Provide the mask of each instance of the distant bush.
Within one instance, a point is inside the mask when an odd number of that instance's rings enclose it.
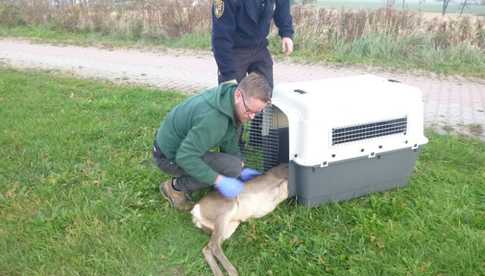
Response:
[[[8,3],[4,3],[0,2],[0,24],[6,26],[10,27],[22,25],[25,25],[25,21],[22,16],[22,13],[20,9],[17,5],[15,5]]]
[[[0,12],[2,14],[0,24],[8,26],[12,26],[26,23],[32,25],[47,25],[68,31],[97,32],[108,34],[116,34],[133,38],[152,37],[180,37],[186,34],[203,30],[208,31],[210,27],[210,10],[209,1],[196,3],[191,0],[177,0],[163,1],[149,0],[120,3],[113,0],[102,0],[78,1],[74,4],[70,4],[64,1],[35,0],[37,1],[18,0],[8,5],[4,5]],[[25,20],[21,22],[17,18],[22,18]]]
[[[354,42],[373,34],[384,34],[396,40],[403,39],[412,35],[421,34],[433,37],[435,48],[445,48],[463,43],[469,44],[484,50],[484,42],[482,33],[485,32],[485,18],[472,18],[465,16],[455,19],[443,18],[425,19],[421,14],[414,12],[389,9],[365,10],[341,10],[319,9],[312,7],[294,6],[293,13],[297,37],[300,44],[319,44],[324,49],[331,45]]]
[[[97,32],[105,34],[115,34],[135,39],[148,38],[177,38],[191,33],[210,32],[211,21],[210,1],[178,0],[143,0],[122,2],[113,0],[79,0],[73,5],[71,1],[27,0],[1,0],[0,13],[0,24],[10,26],[25,24],[46,24],[70,31]],[[385,34],[397,39],[416,34],[426,34],[433,38],[435,48],[445,48],[462,43],[466,43],[484,49],[485,18],[479,17],[472,18],[465,16],[454,19],[440,17],[429,20],[416,12],[391,9],[363,10],[341,10],[318,8],[312,5],[294,5],[292,10],[298,43],[304,47],[308,44],[313,48],[317,47],[326,48],[335,44],[348,43],[361,39],[371,34]]]

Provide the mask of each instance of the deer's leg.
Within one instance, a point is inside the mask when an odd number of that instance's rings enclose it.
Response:
[[[235,231],[239,225],[241,223],[238,221],[233,221],[228,223],[224,230],[223,237],[223,241],[227,239],[232,236],[232,235]]]
[[[209,244],[202,249],[202,252],[206,261],[209,265],[212,271],[213,275],[218,276],[223,276],[223,273],[219,267],[215,258],[209,247]]]
[[[230,236],[234,231],[237,227],[239,223],[235,224],[230,222],[231,216],[229,212],[221,216],[216,219],[215,228],[210,240],[208,246],[211,252],[217,259],[221,264],[230,276],[239,275],[235,267],[231,263],[225,255],[222,249],[222,242]],[[229,236],[226,235],[229,234]]]

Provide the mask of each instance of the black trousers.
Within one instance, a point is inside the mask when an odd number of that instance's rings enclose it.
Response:
[[[273,87],[273,61],[270,53],[267,47],[262,47],[258,48],[250,48],[252,49],[240,48],[234,49],[233,52],[235,62],[236,70],[236,79],[239,83],[248,73],[257,72],[263,75],[268,81],[271,87]],[[226,80],[222,80],[220,74],[218,74],[218,80],[220,84],[222,82]]]
[[[262,74],[267,80],[273,89],[273,61],[270,53],[267,47],[260,47],[251,49],[239,48],[233,50],[234,58],[236,65],[236,79],[239,83],[248,73],[255,72]],[[249,144],[255,146],[262,143],[261,128],[262,114],[258,114],[255,119],[251,122],[250,129]],[[240,138],[239,144],[242,151],[244,150],[244,141]],[[223,81],[219,74],[219,83]]]
[[[176,178],[175,187],[178,190],[186,192],[193,192],[213,185],[213,183],[204,183],[197,180],[189,175],[173,161],[168,160],[160,150],[156,142],[154,142],[153,151],[153,157],[155,162],[161,171],[170,175],[171,176]],[[236,177],[240,176],[242,165],[242,161],[239,157],[224,153],[208,152],[201,158],[205,163],[215,171],[222,175],[232,177]]]

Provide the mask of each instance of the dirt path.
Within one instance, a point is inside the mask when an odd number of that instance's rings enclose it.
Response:
[[[216,85],[216,65],[210,53],[195,53],[191,51],[144,51],[137,49],[103,49],[91,47],[65,46],[42,44],[34,44],[24,40],[0,39],[0,62],[16,68],[32,68],[67,71],[83,77],[105,79],[120,82],[145,84],[163,88],[176,89],[191,93],[200,89]],[[274,62],[275,82],[302,81],[349,75],[370,73],[385,77],[399,80],[405,83],[419,87],[423,92],[425,104],[425,120],[427,127],[432,126],[442,130],[452,130],[473,135],[485,140],[485,82],[455,77],[440,78],[427,75],[425,76],[351,68],[334,68],[323,65],[311,65],[295,64],[284,62]]]

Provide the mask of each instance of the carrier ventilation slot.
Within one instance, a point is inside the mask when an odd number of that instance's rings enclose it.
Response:
[[[377,137],[400,133],[405,133],[407,129],[407,117],[402,118],[359,125],[352,126],[348,127],[338,128],[332,128],[332,145],[340,144],[348,142],[362,140]]]

